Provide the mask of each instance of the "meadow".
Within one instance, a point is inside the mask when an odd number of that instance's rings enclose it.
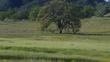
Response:
[[[110,25],[110,18],[106,17],[101,18],[93,17],[94,18],[90,18],[81,20],[82,22],[82,26],[81,31],[77,34],[71,34],[67,33],[59,34],[58,33],[42,32],[40,30],[40,25],[39,23],[30,21],[31,22],[0,22],[0,62],[37,62],[110,62]]]

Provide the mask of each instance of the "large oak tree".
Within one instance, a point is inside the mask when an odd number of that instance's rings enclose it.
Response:
[[[66,29],[71,29],[73,33],[74,33],[78,32],[81,26],[80,17],[80,8],[78,7],[77,6],[65,1],[66,0],[55,0],[53,1],[52,1],[43,7],[42,8],[39,13],[38,18],[38,19],[41,23],[43,25],[42,29],[43,27],[43,30],[47,28],[51,23],[55,23],[58,29],[59,33],[63,33],[63,30]]]

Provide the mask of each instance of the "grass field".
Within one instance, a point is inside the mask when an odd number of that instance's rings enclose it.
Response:
[[[0,23],[0,62],[110,62],[110,26],[110,18],[96,18],[95,17],[91,18],[82,20],[82,27],[80,33],[74,35],[72,34],[54,34],[50,33],[42,32],[39,31],[39,24],[34,22],[24,22],[6,23]]]

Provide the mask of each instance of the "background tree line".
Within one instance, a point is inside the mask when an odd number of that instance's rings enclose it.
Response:
[[[3,20],[6,18],[13,19],[26,19],[35,20],[37,17],[39,11],[41,7],[47,4],[48,4],[49,1],[52,1],[50,0],[0,0],[0,19]],[[65,1],[72,3],[70,4],[74,4],[80,7],[82,11],[81,10],[82,16],[82,18],[86,17],[97,16],[103,16],[108,13],[110,12],[110,5],[109,5],[110,3],[108,3],[103,0],[67,0]]]

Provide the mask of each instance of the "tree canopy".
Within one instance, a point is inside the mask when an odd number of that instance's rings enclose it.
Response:
[[[59,0],[61,1],[57,0],[53,0],[55,1],[52,1],[47,5],[43,7],[39,13],[38,18],[38,19],[43,25],[42,29],[43,28],[44,31],[46,27],[47,28],[51,23],[55,23],[58,29],[59,33],[62,33],[64,29],[71,29],[73,33],[74,33],[78,32],[80,27],[81,27],[80,18],[79,19],[80,13],[80,9],[79,11],[80,8],[75,5],[69,3],[64,0]]]

